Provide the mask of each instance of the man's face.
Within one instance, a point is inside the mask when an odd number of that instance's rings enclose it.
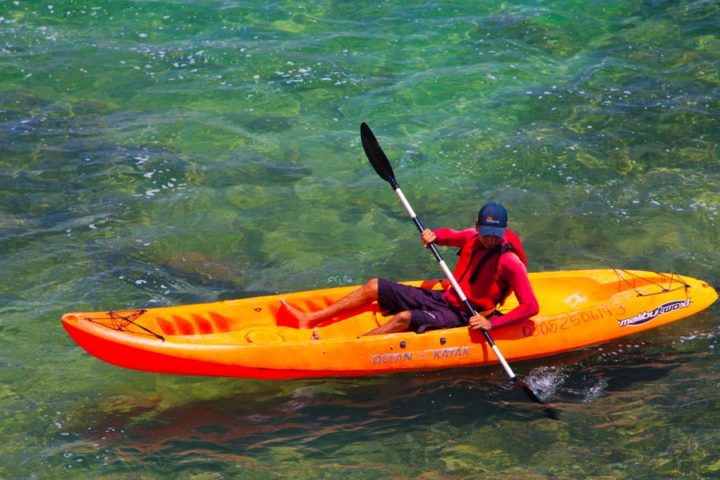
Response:
[[[490,249],[498,245],[502,240],[501,238],[491,235],[484,236],[480,235],[478,238],[485,249]]]
[[[498,245],[503,240],[500,238],[495,236],[489,235],[487,236],[479,235],[479,240],[485,249],[489,249],[494,247]],[[476,231],[479,227],[479,223],[476,219],[475,224]]]

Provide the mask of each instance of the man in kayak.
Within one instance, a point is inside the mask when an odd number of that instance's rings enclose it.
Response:
[[[412,330],[420,333],[428,329],[448,328],[466,325],[472,330],[497,328],[526,319],[538,313],[539,307],[527,275],[527,261],[519,237],[507,227],[508,211],[501,205],[489,202],[480,209],[474,228],[460,231],[444,228],[433,231],[429,229],[422,231],[421,238],[426,247],[433,243],[460,248],[459,257],[454,273],[459,285],[478,314],[469,318],[458,295],[450,285],[446,291],[430,290],[401,284],[383,279],[372,279],[357,290],[319,311],[304,312],[281,300],[282,304],[297,321],[299,328],[311,328],[324,321],[351,311],[377,303],[381,312],[394,315],[389,321],[366,334],[370,335],[390,333]],[[515,293],[519,305],[509,312],[503,315],[496,311],[511,292]]]

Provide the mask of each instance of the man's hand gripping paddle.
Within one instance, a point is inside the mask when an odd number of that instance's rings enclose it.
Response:
[[[400,188],[388,159],[370,128],[366,123],[361,123],[361,139],[364,150],[372,166],[379,176],[390,184],[402,203],[408,214],[419,231],[423,232],[425,228],[413,210]],[[481,329],[482,333],[498,359],[500,363],[514,385],[523,389],[530,400],[541,404],[545,404],[532,390],[528,385],[517,377],[493,340],[488,331]],[[470,303],[434,244],[431,244],[429,248],[449,281],[463,303],[469,315],[474,317],[477,313]],[[545,409],[546,414],[552,418],[558,418],[558,413],[553,409],[549,407]]]

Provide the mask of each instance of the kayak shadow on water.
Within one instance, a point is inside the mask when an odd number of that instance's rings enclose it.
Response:
[[[669,342],[641,341],[630,342],[623,340],[554,357],[542,359],[530,360],[524,363],[527,374],[526,380],[531,389],[543,400],[551,402],[562,409],[582,412],[586,404],[596,402],[607,396],[626,391],[632,391],[657,382],[671,375],[674,370],[683,366],[694,353],[685,354],[656,352],[650,353],[654,349],[666,350]]]
[[[133,399],[125,396],[123,405],[107,404],[89,408],[77,429],[82,437],[105,448],[122,449],[124,455],[135,451],[137,455],[160,454],[183,443],[208,442],[243,450],[262,448],[266,446],[318,442],[331,445],[434,428],[441,424],[451,428],[475,428],[493,424],[500,419],[519,422],[543,417],[541,410],[523,401],[524,393],[507,389],[497,381],[504,373],[499,369],[460,369],[408,374],[396,374],[370,378],[300,380],[283,382],[255,381],[222,381],[225,387],[210,398],[183,401],[179,397],[165,402],[161,385],[155,397],[147,395]]]

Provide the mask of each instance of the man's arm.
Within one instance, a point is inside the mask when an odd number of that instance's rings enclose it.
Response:
[[[422,237],[426,246],[430,244],[426,241],[425,232],[429,232],[433,235],[426,238],[434,238],[434,242],[442,246],[452,246],[460,248],[471,238],[475,235],[476,231],[472,229],[463,230],[459,231],[448,228],[442,228],[432,231],[427,228]]]

